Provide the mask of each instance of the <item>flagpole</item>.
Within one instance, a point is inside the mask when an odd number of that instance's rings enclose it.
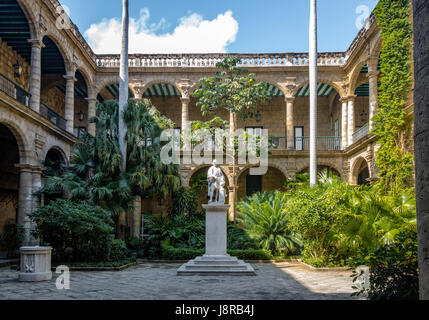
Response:
[[[128,50],[129,15],[129,5],[128,0],[123,0],[122,32],[122,40],[120,60],[119,89],[119,117],[118,132],[119,146],[122,158],[121,171],[125,171],[126,169],[127,154],[126,153],[127,151],[125,138],[126,132],[126,127],[122,115],[122,113],[126,106],[128,102]]]
[[[310,15],[309,38],[309,72],[310,94],[310,186],[312,187],[316,184],[317,180],[317,110],[317,85],[318,87],[317,78],[317,0],[310,0]]]

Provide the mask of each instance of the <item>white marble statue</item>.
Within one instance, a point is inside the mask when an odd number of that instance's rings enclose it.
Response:
[[[208,192],[209,204],[225,204],[225,192],[224,188],[225,184],[225,180],[224,175],[222,171],[219,167],[216,160],[213,161],[213,166],[209,168],[207,177],[208,181]]]

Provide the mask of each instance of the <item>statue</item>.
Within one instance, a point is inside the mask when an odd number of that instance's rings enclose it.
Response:
[[[209,204],[225,204],[225,189],[224,191],[225,181],[224,174],[217,164],[216,160],[213,161],[213,166],[209,168],[207,177],[208,181],[208,192]]]

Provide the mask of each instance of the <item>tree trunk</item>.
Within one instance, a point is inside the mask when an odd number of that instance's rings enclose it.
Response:
[[[310,91],[310,186],[315,186],[317,179],[317,151],[316,147],[317,125],[317,51],[317,0],[310,0],[310,16],[309,39],[309,69]]]
[[[127,156],[126,151],[126,144],[125,140],[126,128],[122,115],[123,111],[127,105],[128,99],[128,49],[129,11],[129,5],[128,0],[123,0],[123,6],[122,29],[122,42],[120,60],[120,69],[119,92],[119,146],[122,157],[121,171],[125,171],[126,167]]]
[[[415,139],[416,188],[417,208],[418,239],[420,294],[421,300],[429,300],[429,95],[429,40],[428,36],[429,32],[429,1],[425,0],[413,0],[414,14],[414,63],[415,85],[414,95],[415,133]]]

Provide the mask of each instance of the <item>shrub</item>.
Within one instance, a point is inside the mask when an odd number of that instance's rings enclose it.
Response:
[[[285,210],[290,218],[290,227],[296,232],[302,234],[304,248],[302,253],[305,259],[309,261],[326,261],[334,259],[338,261],[345,258],[340,253],[339,241],[340,229],[342,221],[342,213],[346,210],[345,203],[346,198],[349,187],[338,178],[328,174],[324,174],[319,177],[319,183],[311,189],[307,183],[289,192]]]
[[[370,272],[370,284],[369,288],[358,291],[352,295],[366,294],[370,300],[419,300],[419,294],[418,262],[417,253],[417,236],[416,232],[401,232],[396,241],[382,246],[378,246],[370,252],[361,252],[360,256],[354,260],[354,265],[365,265],[369,266]],[[353,277],[358,276],[355,270]]]
[[[237,220],[243,227],[250,238],[255,240],[259,247],[266,250],[270,250],[274,255],[283,252],[284,256],[286,252],[294,253],[298,252],[302,243],[299,234],[291,230],[288,216],[286,214],[286,195],[280,192],[270,193],[256,194],[239,202],[237,206],[239,211],[239,215]]]
[[[246,249],[242,250],[236,249],[234,250],[230,249],[232,250],[228,250],[228,254],[229,254],[243,260],[269,260],[273,259],[273,256],[269,250],[259,249]]]
[[[53,246],[53,261],[74,261],[85,262],[100,261],[109,259],[109,252],[113,245],[114,252],[117,254],[120,246],[117,241],[112,244],[113,222],[109,212],[99,207],[87,204],[86,202],[76,203],[68,200],[58,199],[28,215],[35,222],[37,227],[33,233],[36,237],[40,238],[42,244]]]
[[[198,213],[198,197],[192,189],[182,187],[174,194],[172,207],[170,210],[170,214],[172,217],[180,215],[194,215]]]
[[[23,226],[16,224],[8,223],[4,226],[4,230],[0,237],[0,248],[6,250],[8,258],[12,258],[16,256],[16,252],[20,247],[23,241],[25,236],[25,232]]]
[[[126,259],[127,255],[127,247],[124,241],[120,239],[111,239],[108,244],[109,247],[108,258],[109,261],[121,261]]]
[[[232,250],[237,249],[258,249],[256,241],[250,237],[244,229],[231,222],[228,222],[227,229],[227,248]]]

